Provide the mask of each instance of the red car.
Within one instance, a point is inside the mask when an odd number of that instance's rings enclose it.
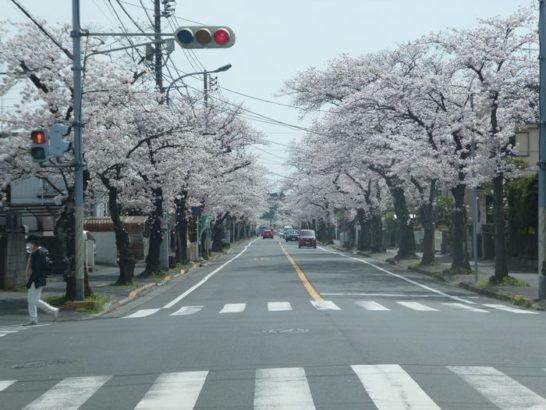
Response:
[[[299,236],[298,244],[298,248],[300,248],[303,246],[309,246],[315,248],[317,247],[317,242],[315,232],[314,230],[301,230]]]
[[[274,238],[273,231],[271,230],[264,230],[262,234],[262,238],[264,239],[269,238],[273,239]]]

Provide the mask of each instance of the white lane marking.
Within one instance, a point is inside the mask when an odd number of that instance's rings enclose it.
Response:
[[[183,306],[177,311],[169,315],[172,316],[187,315],[191,315],[197,313],[202,310],[203,306]]]
[[[195,405],[207,377],[209,371],[197,371],[193,372],[181,372],[161,374],[143,398],[134,409],[193,409]]]
[[[8,334],[6,333],[0,333],[0,337],[6,336]]]
[[[132,314],[122,317],[123,318],[141,318],[149,316],[154,314],[160,310],[159,308],[155,308],[153,309],[142,309],[137,311]]]
[[[259,369],[256,371],[254,404],[254,409],[315,409],[315,407],[305,373],[304,368],[277,368],[275,369]]]
[[[225,304],[221,311],[218,313],[240,313],[245,311],[246,307],[246,303],[238,303],[234,304]]]
[[[468,304],[474,304],[476,303],[459,297],[450,295],[438,290],[405,277],[405,276],[391,272],[381,267],[366,260],[350,256],[337,252],[326,249],[322,247],[318,248],[326,252],[331,253],[363,263],[373,267],[387,274],[400,279],[437,294],[448,298],[462,302]]]
[[[170,302],[163,306],[164,309],[170,308],[172,307],[205,283],[213,276],[222,269],[229,264],[241,256],[258,238],[251,242],[247,245],[245,247],[242,251],[235,256],[207,275],[199,282],[183,293],[174,299]]]
[[[292,306],[291,306],[290,302],[268,302],[268,311],[288,311],[292,310]]]
[[[538,314],[538,312],[530,311],[517,308],[513,308],[505,305],[499,304],[484,304],[484,306],[492,308],[499,310],[505,311],[518,314]]]
[[[399,365],[355,365],[351,366],[374,403],[379,410],[387,409],[390,410],[439,410],[440,408]]]
[[[460,303],[449,303],[443,302],[442,304],[446,306],[451,307],[455,309],[468,311],[473,312],[489,313],[489,311],[487,310],[477,308]]]
[[[418,302],[397,301],[396,303],[416,311],[438,311],[438,309],[432,308]]]
[[[355,303],[360,306],[367,310],[372,311],[389,311],[390,309],[374,301],[356,301]]]
[[[449,369],[460,377],[498,407],[503,410],[514,409],[531,409],[542,410],[546,408],[546,400],[529,389],[508,376],[492,367],[466,366],[448,366]]]
[[[17,381],[15,380],[6,380],[4,381],[0,380],[0,392],[4,390],[11,385]]]
[[[64,379],[37,399],[24,408],[25,410],[64,409],[77,409],[82,405],[103,385],[109,380],[111,376],[97,376],[93,377],[74,377]]]
[[[312,300],[309,302],[318,310],[342,310],[332,301],[324,300],[320,300],[316,301]]]

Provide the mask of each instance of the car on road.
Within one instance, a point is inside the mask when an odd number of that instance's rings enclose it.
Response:
[[[286,242],[291,241],[298,241],[299,239],[299,232],[296,230],[287,230],[289,231],[285,231],[284,238]]]
[[[264,239],[269,238],[273,239],[274,238],[273,231],[269,229],[264,229],[262,234],[262,238]]]
[[[304,229],[299,232],[298,247],[299,249],[303,246],[307,246],[315,248],[317,247],[317,242],[315,232],[314,230],[308,230]]]

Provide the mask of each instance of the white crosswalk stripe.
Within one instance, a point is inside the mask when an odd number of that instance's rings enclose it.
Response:
[[[459,376],[480,393],[502,410],[517,409],[525,409],[542,410],[546,409],[546,400],[540,396],[503,373],[492,367],[464,366],[448,366],[448,368]]]
[[[521,309],[517,308],[513,308],[505,305],[499,304],[484,304],[484,306],[492,308],[499,310],[505,311],[518,314],[538,314],[538,312]]]
[[[272,369],[257,369],[256,374],[255,384],[254,407],[256,409],[315,409],[315,407],[304,369],[302,368],[276,368]]]
[[[169,315],[172,316],[179,316],[192,315],[202,310],[203,306],[183,306],[177,311]]]
[[[407,370],[396,364],[350,365],[356,377],[347,378],[346,382],[363,389],[379,410],[436,410],[440,408],[429,395],[434,384],[420,386]],[[332,408],[332,402],[327,406],[313,397],[312,387],[329,388],[325,374],[316,374],[316,368],[309,379],[304,367],[270,368],[256,369],[254,377],[254,396],[248,396],[249,402],[242,407],[250,407],[252,399],[255,409],[287,408],[296,409]],[[546,410],[546,400],[538,394],[502,372],[492,367],[468,366],[445,366],[459,377],[459,383],[465,383],[482,395],[484,403],[475,406],[483,408],[486,400],[502,410],[515,409]],[[199,402],[203,407],[207,407],[206,384],[209,378],[216,386],[220,379],[209,376],[211,372],[207,370],[162,373],[148,386],[143,386],[136,409],[192,409]],[[89,377],[72,377],[63,379],[25,407],[25,409],[76,409],[84,405],[89,408],[97,408],[94,396],[102,388],[121,387],[112,382],[109,387],[104,385],[115,375]],[[30,391],[24,391],[25,381],[0,380],[0,404],[10,386],[9,395],[19,394],[23,397],[39,395],[32,386]],[[457,403],[442,402],[447,406],[455,408]],[[230,407],[230,403],[226,402],[223,407]],[[245,378],[242,383],[250,383]],[[228,383],[234,382],[226,379]],[[124,407],[120,402],[119,407]]]
[[[374,403],[379,410],[387,409],[424,410],[441,409],[434,402],[404,370],[398,365],[358,365],[351,366]]]
[[[389,311],[390,309],[374,301],[356,301],[355,303],[360,306],[367,310],[372,311]]]
[[[488,313],[489,311],[461,303],[451,302],[447,303],[442,303],[442,306],[443,305],[454,308],[454,309],[472,312]]]
[[[82,405],[103,385],[109,380],[111,376],[96,376],[94,377],[77,377],[67,378],[61,381],[48,391],[24,408],[26,410],[32,410],[61,409],[66,410],[77,409]]]
[[[154,314],[160,310],[159,308],[155,308],[153,309],[142,309],[137,311],[132,314],[122,317],[125,318],[141,318],[149,316]]]
[[[246,305],[245,303],[238,303],[236,304],[226,304],[219,313],[240,313],[245,311]]]
[[[268,302],[268,311],[272,312],[273,310],[274,312],[281,311],[291,311],[292,309],[290,302]]]
[[[325,300],[315,301],[313,300],[309,302],[318,310],[341,310],[334,302]]]
[[[11,385],[17,381],[15,380],[11,380],[1,381],[0,379],[0,392],[4,390]]]
[[[438,311],[438,309],[432,308],[418,302],[397,301],[396,303],[416,311]]]
[[[134,409],[193,409],[196,403],[209,372],[205,371],[197,371],[195,372],[188,372],[168,373],[160,375],[141,401],[138,404]]]

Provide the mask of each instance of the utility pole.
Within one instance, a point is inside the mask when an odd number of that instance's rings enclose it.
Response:
[[[545,263],[546,243],[546,19],[546,0],[540,0],[539,36],[540,50],[539,54],[540,68],[540,118],[539,123],[540,127],[539,134],[539,267],[539,280],[538,299],[546,299],[546,267]]]
[[[471,208],[472,216],[472,236],[473,252],[474,270],[475,282],[477,283],[479,278],[478,265],[478,243],[477,239],[478,217],[478,205],[477,188],[473,186],[471,195],[472,199],[472,204]],[[473,161],[475,157],[476,143],[475,138],[475,134],[473,131],[472,135],[471,148],[471,157]],[[470,103],[472,112],[474,112],[474,96],[472,93],[470,96]]]
[[[72,20],[73,25],[71,35],[73,42],[73,88],[74,86],[73,99],[74,123],[73,122],[74,136],[75,173],[74,190],[75,212],[75,294],[76,300],[84,300],[84,254],[83,231],[84,204],[83,189],[83,164],[82,141],[82,119],[81,106],[82,88],[81,73],[82,69],[81,64],[81,36],[79,0],[72,0]]]
[[[154,36],[155,44],[154,48],[155,62],[155,74],[156,84],[160,93],[163,93],[162,64],[162,59],[161,36],[161,15],[160,0],[154,0],[154,28],[155,38]]]

